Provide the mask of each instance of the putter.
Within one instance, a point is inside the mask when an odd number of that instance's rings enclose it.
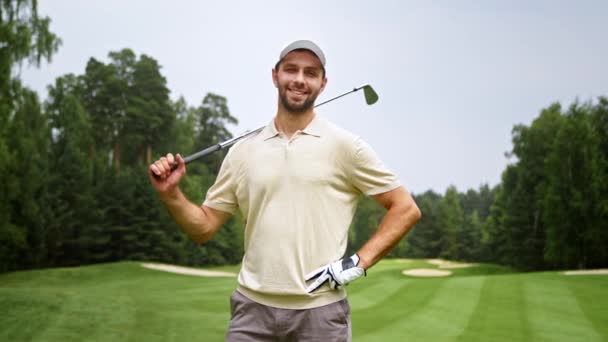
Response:
[[[265,126],[261,127],[225,141],[209,147],[184,158],[185,165],[202,157],[217,151],[231,146],[243,138],[256,134],[265,128]],[[363,89],[365,100],[368,105],[376,103],[378,99],[378,95],[370,85],[367,84],[362,86],[354,88],[351,90],[314,106],[315,108],[357,91]],[[175,161],[172,167],[172,171],[176,169],[178,165],[177,161]]]

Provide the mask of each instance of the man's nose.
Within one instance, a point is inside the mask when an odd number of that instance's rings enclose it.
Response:
[[[301,69],[299,72],[298,71],[294,80],[296,82],[300,84],[303,84],[304,82],[304,73]]]

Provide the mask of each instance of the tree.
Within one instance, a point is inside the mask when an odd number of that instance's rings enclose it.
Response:
[[[482,222],[476,208],[469,214],[464,214],[464,221],[463,230],[461,233],[461,241],[463,242],[464,246],[460,254],[461,259],[472,261],[479,260],[482,253]]]
[[[512,134],[513,147],[511,155],[518,159],[503,172],[501,189],[496,202],[500,207],[494,208],[494,213],[502,216],[489,219],[492,223],[490,236],[499,239],[500,243],[491,240],[488,244],[497,247],[498,259],[507,264],[524,269],[541,269],[546,268],[544,257],[546,224],[543,219],[542,204],[547,183],[545,165],[545,161],[552,148],[554,138],[561,124],[561,106],[556,103],[541,111],[540,116],[534,120],[531,126],[518,125],[514,127]]]
[[[11,109],[11,102],[15,88],[11,81],[12,77],[12,70],[15,65],[27,59],[31,64],[39,66],[43,59],[50,60],[62,41],[53,33],[49,29],[51,20],[47,17],[39,17],[36,0],[15,0],[0,2],[0,40],[1,44],[0,49],[0,107],[0,112],[3,116],[0,126],[5,128],[6,115]]]
[[[94,242],[93,230],[97,221],[94,208],[97,204],[93,193],[94,149],[90,124],[82,103],[77,96],[82,90],[82,85],[79,79],[70,74],[57,79],[54,86],[49,87],[49,99],[46,104],[46,113],[51,120],[54,133],[52,152],[51,174],[49,187],[52,195],[50,206],[52,217],[48,224],[47,247],[49,251],[49,262],[56,265],[76,265],[83,262],[91,262],[89,252]]]
[[[484,250],[483,244],[484,237],[487,238],[487,235],[485,222],[490,214],[491,207],[495,201],[495,192],[486,184],[480,186],[478,191],[470,189],[465,193],[461,194],[460,198],[460,202],[463,209],[464,219],[464,226],[462,238],[466,246],[462,258],[469,260],[480,260],[483,256]]]
[[[198,126],[196,127],[197,137],[195,147],[198,150],[211,146],[232,138],[232,134],[227,129],[227,124],[237,124],[238,120],[230,114],[227,104],[226,98],[217,94],[209,93],[205,97],[200,106],[196,108],[194,112],[198,120]],[[204,161],[210,171],[216,174],[219,170],[222,161],[226,153],[215,153],[207,157]]]
[[[404,256],[418,258],[426,258],[437,257],[441,254],[442,231],[439,225],[439,206],[442,199],[441,195],[429,190],[421,195],[414,196],[416,202],[422,214],[422,218],[405,238],[402,243],[406,245]]]
[[[355,253],[372,235],[377,229],[386,210],[381,206],[371,197],[365,196],[359,200],[355,214],[349,230],[349,239],[348,243],[347,254]]]
[[[439,224],[441,231],[441,251],[440,256],[444,258],[453,259],[461,259],[464,249],[468,247],[464,244],[467,242],[462,240],[463,234],[464,215],[461,208],[457,189],[453,186],[449,186],[440,203],[439,208]]]
[[[116,67],[112,65],[106,65],[91,57],[88,62],[83,76],[84,90],[82,97],[82,101],[91,123],[92,134],[93,138],[97,145],[96,151],[104,155],[108,155],[112,151],[112,163],[117,170],[120,166],[120,149],[119,142],[126,110],[126,98],[127,87],[124,80],[120,79]]]
[[[487,184],[482,184],[478,190],[470,189],[465,193],[461,194],[460,199],[462,206],[463,211],[466,216],[470,216],[475,210],[481,222],[483,221],[489,216],[490,208],[494,202],[496,196]]]
[[[39,253],[32,253],[32,259],[21,260],[20,256],[28,243],[37,243],[22,224],[17,222],[24,220],[22,210],[15,211],[18,198],[25,199],[17,191],[24,186],[33,192],[40,184],[35,180],[28,188],[25,179],[19,177],[20,173],[14,173],[16,158],[23,158],[10,148],[15,143],[8,141],[16,135],[10,131],[14,126],[27,127],[24,122],[15,123],[16,113],[22,118],[27,114],[23,112],[23,106],[36,110],[38,100],[33,97],[31,92],[23,90],[19,81],[14,78],[13,71],[14,67],[25,60],[37,66],[45,59],[49,60],[60,44],[60,39],[50,31],[50,18],[40,17],[37,10],[37,1],[33,0],[0,1],[0,175],[0,194],[0,263],[0,271],[16,269],[22,263],[32,266],[39,257]],[[38,141],[32,145],[22,140],[19,144],[23,146],[29,145],[35,149],[41,147]],[[38,172],[38,168],[31,172]],[[35,119],[36,124],[41,122]]]
[[[598,143],[597,147],[598,151],[597,170],[594,180],[594,186],[597,190],[597,201],[594,210],[594,216],[597,221],[594,230],[596,237],[594,237],[594,245],[595,255],[593,259],[593,265],[600,265],[605,268],[608,264],[608,199],[608,98],[604,97],[600,97],[597,104],[591,110],[591,120],[593,129]]]
[[[131,80],[126,114],[124,128],[123,138],[125,147],[129,148],[131,153],[127,156],[127,160],[131,160],[141,165],[148,165],[151,161],[153,146],[167,146],[172,139],[173,128],[175,117],[169,96],[169,90],[166,85],[166,81],[160,72],[160,67],[156,60],[143,54],[133,66],[132,75],[127,75],[127,80]]]
[[[91,117],[95,139],[112,153],[112,163],[117,170],[121,164],[132,166],[136,165],[140,166],[150,164],[154,145],[167,146],[173,139],[175,116],[164,77],[160,74],[160,66],[156,60],[143,54],[138,60],[132,49],[124,49],[109,53],[111,63],[106,65],[92,58],[88,62],[85,74],[83,78],[86,89],[83,98],[87,111]]]
[[[172,135],[176,138],[168,145],[170,150],[185,156],[194,152],[194,149],[196,120],[194,109],[188,106],[188,105],[183,97],[179,97],[178,100],[172,103],[172,111],[175,115],[176,119],[173,128],[174,131]]]
[[[7,135],[8,147],[11,152],[12,157],[7,168],[7,173],[3,175],[9,183],[7,194],[9,198],[12,225],[18,227],[24,232],[26,245],[20,256],[20,263],[29,267],[39,267],[45,258],[45,212],[48,205],[48,158],[50,135],[46,119],[42,114],[37,94],[27,89],[21,89],[20,95],[15,101],[17,109],[13,118]]]
[[[606,177],[604,152],[600,148],[600,138],[592,125],[592,105],[589,103],[582,105],[574,103],[566,114],[554,141],[553,148],[547,159],[546,168],[548,179],[547,189],[544,200],[544,219],[548,226],[545,257],[554,267],[565,268],[583,268],[606,265],[607,259],[606,221],[600,210],[601,203],[606,201],[604,185]]]

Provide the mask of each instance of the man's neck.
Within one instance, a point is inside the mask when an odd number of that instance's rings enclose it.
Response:
[[[274,121],[276,127],[278,131],[284,133],[289,140],[297,131],[303,131],[314,118],[315,114],[312,108],[305,112],[301,113],[292,113],[280,108],[278,111]]]

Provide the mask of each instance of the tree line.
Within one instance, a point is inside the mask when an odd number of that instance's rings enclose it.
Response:
[[[105,62],[91,57],[82,73],[62,75],[48,86],[48,96],[43,102],[36,93],[23,86],[16,71],[25,60],[38,66],[42,60],[50,60],[62,41],[50,31],[50,19],[38,16],[35,0],[0,2],[0,207],[0,271],[128,260],[151,260],[197,266],[238,263],[243,255],[242,223],[238,215],[227,223],[209,243],[199,246],[188,240],[161,205],[147,178],[147,165],[166,151],[179,151],[184,155],[231,138],[229,127],[238,121],[230,114],[226,97],[212,93],[206,94],[198,106],[189,105],[183,98],[173,101],[158,62],[152,57],[125,49],[110,52]],[[439,257],[457,260],[494,262],[528,270],[601,267],[608,266],[608,99],[601,97],[595,102],[575,103],[565,110],[557,103],[543,110],[530,126],[516,125],[512,132],[513,149],[508,153],[512,161],[503,173],[501,183],[491,188],[487,185],[461,193],[453,185],[442,194],[430,191],[414,196],[424,216],[410,234],[390,252],[393,257]],[[217,153],[188,166],[188,174],[182,182],[182,189],[193,202],[201,203],[208,187],[213,183],[224,154]],[[355,251],[373,234],[385,211],[367,196],[360,201],[349,235],[349,251]]]
[[[129,48],[116,52],[110,52],[108,64],[91,58],[83,74],[60,76],[48,89],[48,99],[41,103],[36,94],[14,82],[14,109],[9,115],[1,137],[7,152],[2,161],[3,177],[3,217],[0,239],[3,249],[0,255],[5,269],[85,264],[129,259],[162,261],[196,265],[238,263],[243,249],[235,219],[228,223],[214,241],[200,248],[185,237],[161,205],[147,178],[147,165],[163,151],[181,151],[186,154],[232,137],[224,125],[238,122],[229,114],[225,97],[208,93],[198,107],[189,106],[182,97],[173,103],[157,62],[147,55],[136,56]],[[193,201],[202,203],[204,191],[214,180],[222,155],[188,167],[188,176],[182,187]]]
[[[153,58],[144,54],[137,56],[131,49],[109,52],[107,63],[91,57],[81,75],[69,74],[59,77],[48,88],[48,98],[42,103],[36,93],[22,85],[16,72],[23,60],[39,64],[43,59],[50,60],[62,41],[49,30],[50,19],[37,16],[37,1],[23,1],[0,2],[0,96],[0,195],[0,271],[126,260],[154,260],[193,265],[238,263],[242,254],[242,236],[238,219],[231,220],[211,242],[201,247],[189,241],[161,206],[147,178],[147,165],[162,153],[175,150],[187,154],[232,137],[227,126],[238,122],[228,111],[227,99],[217,94],[207,94],[198,106],[189,106],[183,98],[172,101],[159,63]],[[223,156],[217,154],[188,167],[188,176],[182,184],[183,191],[195,202],[202,202],[206,188],[213,182]]]
[[[558,102],[542,110],[529,126],[518,124],[512,130],[513,149],[507,154],[512,161],[503,172],[500,184],[492,188],[487,185],[460,194],[452,185],[443,195],[430,191],[414,196],[424,216],[411,232],[389,255],[397,257],[439,257],[456,260],[490,262],[511,266],[523,270],[539,270],[608,267],[608,98],[600,97],[594,102],[575,102],[565,110]],[[354,249],[365,241],[372,234],[384,211],[369,198],[360,203],[353,225],[353,234],[350,241]]]

